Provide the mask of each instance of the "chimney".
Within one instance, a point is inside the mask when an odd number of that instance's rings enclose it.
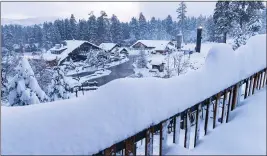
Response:
[[[197,38],[196,49],[195,47],[196,52],[199,52],[200,54],[201,46],[202,32],[202,27],[201,26],[197,28]]]
[[[177,49],[181,49],[182,41],[182,34],[180,32],[176,37],[177,45]]]

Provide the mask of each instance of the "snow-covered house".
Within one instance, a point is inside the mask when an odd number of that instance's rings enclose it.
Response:
[[[139,50],[137,49],[151,50],[153,54],[154,53],[166,54],[166,53],[171,51],[171,49],[175,49],[175,45],[171,41],[167,40],[138,40],[138,41],[134,43],[131,47],[132,49]]]
[[[108,52],[110,52],[119,47],[120,47],[118,44],[114,43],[101,43],[99,46],[100,48]]]
[[[63,44],[57,44],[52,48],[46,52],[43,56],[44,59],[51,65],[58,65],[62,64],[65,60],[69,60],[71,58],[74,62],[82,60],[85,60],[88,52],[89,52],[92,50],[101,50],[101,48],[94,44],[87,41],[77,40],[67,40],[63,42],[61,43]]]

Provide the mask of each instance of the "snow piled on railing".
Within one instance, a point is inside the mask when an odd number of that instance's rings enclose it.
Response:
[[[266,35],[258,35],[250,39],[245,46],[241,47],[237,51],[233,51],[229,45],[223,44],[219,44],[210,49],[204,67],[201,69],[181,76],[168,79],[150,78],[135,79],[131,78],[117,79],[101,87],[91,94],[79,98],[43,104],[20,107],[1,107],[1,148],[2,154],[40,154],[44,155],[51,154],[71,154],[75,155],[88,154],[93,154],[129,137],[150,126],[158,123],[177,113],[202,101],[220,91],[266,67]]]

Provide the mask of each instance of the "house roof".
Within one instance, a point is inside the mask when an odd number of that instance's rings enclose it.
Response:
[[[57,49],[54,47],[50,49],[43,55],[44,59],[48,61],[55,60],[55,59],[59,60],[59,63],[65,59],[70,53],[80,46],[85,43],[88,43],[96,47],[101,48],[99,47],[98,46],[87,41],[79,40],[65,40],[66,44],[66,46],[62,47],[59,49]],[[63,50],[61,49],[66,49],[60,54],[52,54],[51,51],[56,50]]]
[[[107,51],[109,51],[113,49],[117,44],[115,43],[102,43],[98,46],[101,48]]]
[[[171,41],[167,40],[138,40],[138,41],[134,43],[131,47],[132,47],[136,44],[140,42],[141,43],[148,47],[154,48],[156,50],[165,50],[165,49],[167,46]]]

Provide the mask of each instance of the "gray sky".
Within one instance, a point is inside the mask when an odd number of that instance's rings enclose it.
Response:
[[[113,14],[117,15],[121,21],[129,21],[133,16],[137,17],[141,11],[145,15],[146,19],[150,19],[153,15],[157,18],[164,18],[170,14],[173,18],[173,20],[176,20],[176,10],[180,2],[2,2],[1,7],[1,18],[20,19],[35,17],[69,17],[72,12],[76,18],[88,18],[88,12],[94,11],[95,16],[98,16],[101,10],[105,10],[109,17]],[[187,15],[189,16],[210,15],[212,14],[215,6],[215,2],[186,2],[187,6]]]

